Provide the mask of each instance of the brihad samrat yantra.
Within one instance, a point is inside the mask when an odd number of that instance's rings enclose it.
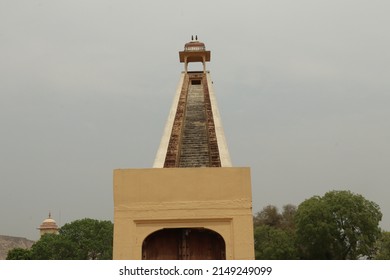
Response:
[[[173,259],[189,260],[254,259],[254,249],[250,169],[246,167],[232,167],[231,161],[224,134],[209,71],[206,70],[206,64],[211,58],[211,52],[206,49],[205,44],[192,37],[191,41],[185,44],[184,50],[179,52],[180,62],[184,63],[184,70],[181,74],[172,105],[153,167],[145,169],[114,169],[114,259],[154,260]],[[188,71],[188,63],[201,62],[203,67],[200,71]]]

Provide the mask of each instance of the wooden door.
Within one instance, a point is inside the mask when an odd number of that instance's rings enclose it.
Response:
[[[205,229],[190,229],[188,235],[186,239],[186,243],[188,243],[188,259],[193,260],[221,260],[226,259],[225,254],[225,243],[222,237],[217,233],[213,231]]]
[[[225,252],[225,243],[222,237],[217,233],[208,229],[198,228],[178,228],[174,229],[164,229],[153,233],[144,240],[142,248],[142,258],[148,260],[183,260],[187,259],[194,260],[217,260],[226,259]]]

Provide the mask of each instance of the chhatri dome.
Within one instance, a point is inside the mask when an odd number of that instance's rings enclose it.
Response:
[[[205,45],[204,43],[197,40],[197,35],[195,40],[194,41],[193,36],[191,41],[185,44],[184,51],[204,51],[206,50]]]
[[[179,54],[179,58],[181,63],[184,63],[184,72],[187,73],[188,71],[188,63],[195,62],[201,62],[203,65],[203,72],[206,73],[206,62],[210,61],[211,53],[210,51],[207,51],[204,43],[199,41],[197,36],[195,36],[195,41],[193,35],[190,42],[186,43],[184,47],[184,51],[180,51]]]
[[[40,230],[40,234],[41,236],[48,233],[51,234],[58,234],[59,230],[59,228],[55,220],[51,218],[51,214],[49,211],[49,215],[48,218],[46,218],[38,228]]]

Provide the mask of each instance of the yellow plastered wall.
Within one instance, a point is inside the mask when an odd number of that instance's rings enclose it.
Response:
[[[226,245],[226,259],[254,259],[254,251],[250,168],[239,168],[225,167],[223,168],[162,168],[140,169],[119,169],[114,171],[114,246],[113,259],[142,259],[142,245],[145,238],[150,234],[158,230],[166,228],[198,228],[202,227],[213,230],[222,236]]]

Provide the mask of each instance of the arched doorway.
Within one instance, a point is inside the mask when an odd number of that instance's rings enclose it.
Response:
[[[221,235],[211,230],[202,228],[176,228],[172,229],[163,229],[150,234],[144,241],[142,247],[142,259],[147,260],[222,260],[226,259],[225,248],[225,243]]]

